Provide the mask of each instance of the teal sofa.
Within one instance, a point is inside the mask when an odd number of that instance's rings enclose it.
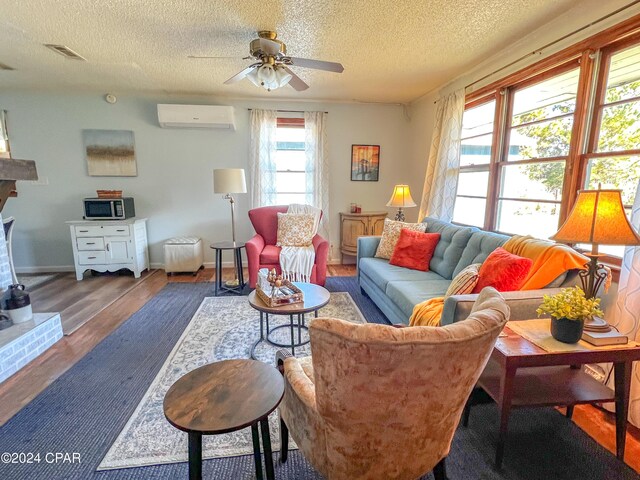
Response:
[[[505,235],[489,232],[473,227],[463,227],[428,217],[423,220],[427,223],[426,231],[430,233],[440,233],[441,237],[430,263],[430,271],[424,272],[391,265],[386,259],[374,258],[381,237],[362,237],[358,238],[357,263],[357,271],[358,281],[363,293],[368,295],[393,324],[408,324],[414,305],[430,298],[443,297],[452,280],[460,271],[470,264],[483,262],[492,251],[506,242],[509,237]],[[564,273],[544,289],[502,293],[511,309],[511,320],[536,318],[535,310],[540,305],[543,295],[557,292],[553,288],[575,285],[577,277],[576,272]],[[449,324],[467,317],[478,294],[452,296],[446,299],[441,320],[442,325]]]

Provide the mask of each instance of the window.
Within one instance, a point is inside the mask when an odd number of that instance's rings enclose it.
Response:
[[[478,90],[467,98],[462,127],[459,181],[453,220],[458,223],[479,226],[491,231],[547,237],[555,233],[568,214],[580,188],[614,188],[622,190],[622,197],[628,212],[633,203],[640,178],[640,20],[631,19]],[[623,247],[601,246],[600,251],[616,256],[622,256]]]
[[[489,167],[493,150],[493,140],[494,120],[496,104],[495,99],[491,99],[465,110],[463,117],[462,134],[460,156],[460,169],[453,220],[458,223],[482,227],[484,223],[486,210],[489,179]]]
[[[500,163],[495,230],[511,234],[535,234],[540,237],[548,237],[557,231],[562,197],[564,178],[572,133],[579,73],[579,68],[572,69],[541,81],[537,79],[510,90],[508,99],[511,113],[506,134],[505,148]]]
[[[9,143],[8,137],[6,129],[6,113],[4,110],[0,110],[0,158],[11,158],[10,154]]]
[[[640,63],[640,45],[621,49],[614,47],[603,52],[599,85],[592,127],[592,134],[586,158],[584,187],[590,189],[601,187],[608,188],[621,189],[623,202],[629,214],[634,201],[640,173]],[[622,257],[624,246],[602,246],[600,251]]]
[[[313,193],[307,189],[308,185],[306,169],[305,136],[304,120],[300,118],[278,118],[276,137],[277,141],[276,164],[276,186],[275,205],[287,205],[293,203],[305,204],[310,202],[307,198]]]

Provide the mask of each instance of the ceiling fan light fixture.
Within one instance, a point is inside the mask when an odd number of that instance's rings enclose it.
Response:
[[[249,72],[246,77],[255,85],[262,87],[268,91],[283,87],[288,84],[292,77],[285,69],[277,65],[265,64]]]

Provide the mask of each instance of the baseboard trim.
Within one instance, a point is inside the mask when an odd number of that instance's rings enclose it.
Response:
[[[58,266],[48,266],[26,267],[16,267],[16,274],[46,273],[74,272],[76,268],[72,265],[60,265]]]

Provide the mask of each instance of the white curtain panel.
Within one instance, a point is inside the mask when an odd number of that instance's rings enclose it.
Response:
[[[304,112],[305,128],[306,177],[306,190],[307,194],[306,203],[322,209],[323,214],[319,228],[319,234],[326,239],[330,239],[329,224],[330,215],[329,208],[329,172],[327,146],[327,135],[326,128],[327,114],[323,112]]]
[[[460,89],[447,96],[438,100],[436,119],[428,161],[419,215],[419,221],[428,216],[448,221],[452,220],[455,201],[460,161],[460,143],[464,105],[464,89]]]
[[[261,110],[253,109],[250,113],[250,170],[251,174],[250,185],[252,208],[276,204],[276,162],[277,140],[276,136],[277,126],[277,112],[272,110]]]
[[[640,341],[640,246],[633,246],[625,249],[621,271],[616,302],[612,312],[608,312],[607,321],[621,333],[628,336],[630,340]],[[634,425],[640,427],[640,368],[637,361],[633,363],[629,412],[628,420]],[[640,184],[639,182],[631,215],[631,223],[636,231],[640,231]],[[614,377],[611,371],[613,366],[609,364],[606,368],[605,378],[609,387],[614,389]],[[604,405],[609,410],[614,411],[614,403]]]
[[[0,214],[0,291],[5,290],[9,285],[13,283],[13,274],[11,269],[5,235],[2,226],[3,222]]]

